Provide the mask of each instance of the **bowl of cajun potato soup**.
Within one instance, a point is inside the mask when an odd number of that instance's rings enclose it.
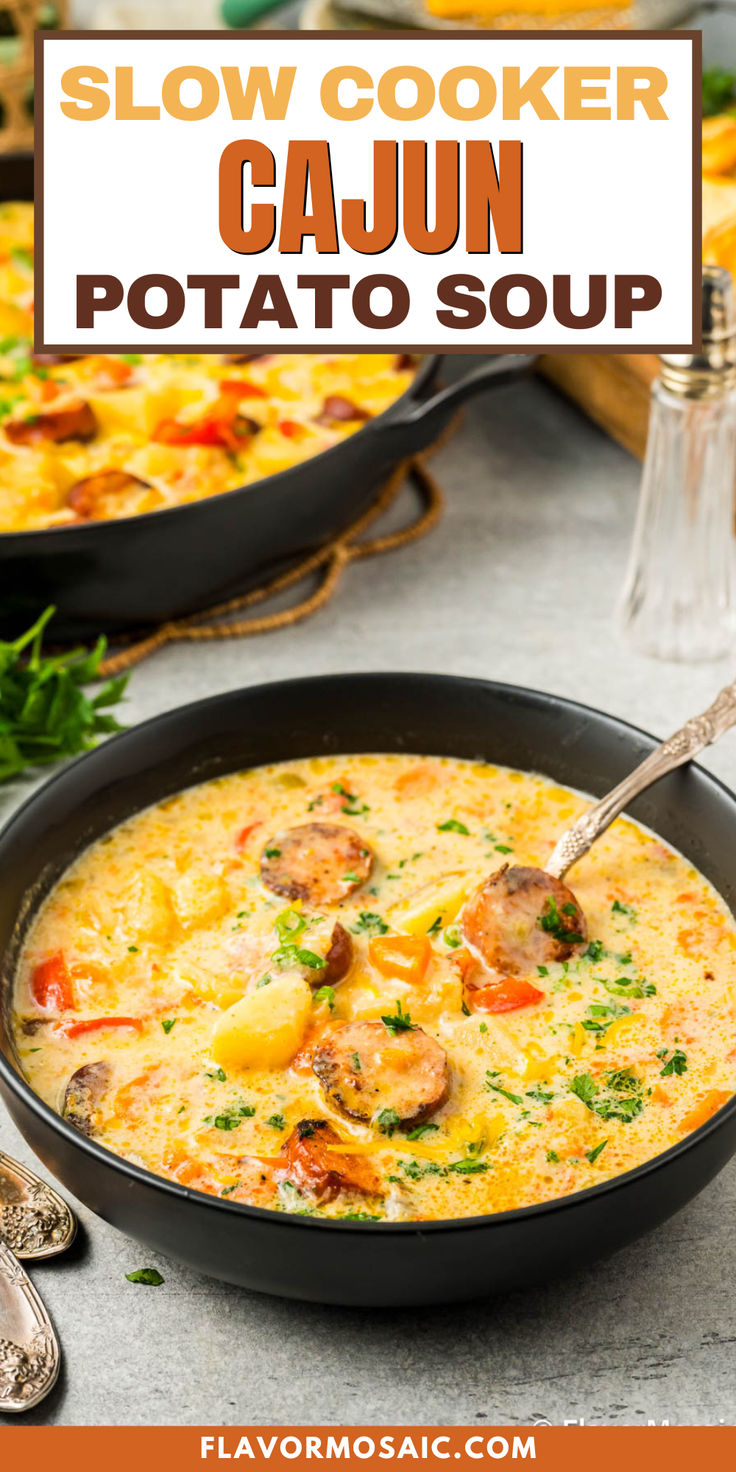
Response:
[[[205,702],[128,732],[57,778],[12,823],[4,845],[29,843],[45,808],[43,875],[29,849],[6,976],[4,1090],[21,1128],[72,1189],[128,1230],[221,1275],[275,1291],[358,1303],[454,1297],[536,1277],[613,1247],[660,1219],[698,1188],[732,1148],[736,1053],[736,930],[717,848],[734,799],[695,769],[663,782],[637,811],[618,820],[562,883],[540,893],[532,878],[595,784],[609,786],[645,751],[647,739],[607,718],[547,697],[449,678],[370,676],[288,682]],[[584,721],[573,761],[559,731]],[[492,907],[501,885],[505,896],[502,928]]]

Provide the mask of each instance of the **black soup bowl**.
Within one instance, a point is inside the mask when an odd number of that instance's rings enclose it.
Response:
[[[516,687],[449,676],[398,673],[315,677],[248,688],[189,705],[134,727],[62,771],[23,806],[0,834],[0,953],[2,964],[0,1023],[0,1092],[19,1129],[50,1171],[95,1212],[135,1238],[226,1281],[282,1296],[360,1306],[414,1305],[468,1299],[548,1279],[605,1255],[657,1226],[703,1188],[736,1151],[736,1097],[682,1142],[642,1165],[599,1186],[545,1203],[483,1217],[411,1223],[327,1221],[278,1213],[201,1193],[147,1172],[80,1134],[38,1098],[21,1074],[9,1030],[11,990],[18,952],[39,905],[65,868],[89,843],[135,812],[183,788],[248,766],[319,754],[400,751],[481,759],[543,773],[558,781],[602,796],[657,744],[643,732],[583,705]],[[736,798],[707,772],[693,766],[665,778],[633,804],[630,812],[688,857],[736,909],[736,871],[733,860]]]

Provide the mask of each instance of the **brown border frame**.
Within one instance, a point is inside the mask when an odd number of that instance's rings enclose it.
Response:
[[[692,45],[692,74],[693,110],[691,172],[692,196],[692,341],[684,344],[662,344],[642,346],[587,344],[536,344],[524,339],[513,345],[475,344],[402,345],[404,351],[420,353],[465,354],[550,353],[622,354],[687,353],[700,351],[702,344],[701,282],[702,278],[702,86],[702,32],[698,30],[581,31],[535,30],[484,31],[474,30],[431,31],[401,30],[350,32],[355,39],[408,39],[419,42],[448,39],[520,40],[531,36],[536,40],[549,41],[632,40],[667,39],[682,40]],[[217,40],[238,38],[250,41],[286,39],[305,41],[344,38],[345,31],[179,31],[45,31],[34,33],[35,121],[34,185],[37,239],[40,247],[34,269],[34,351],[40,353],[74,353],[80,351],[80,344],[50,344],[45,342],[43,266],[45,244],[44,195],[44,44],[46,40],[182,40]],[[308,348],[282,341],[270,345],[258,339],[259,349],[275,352],[363,352],[380,348],[380,344],[310,344]],[[255,341],[241,339],[237,342],[209,347],[196,344],[147,345],[147,353],[209,353],[238,352]],[[104,345],[108,353],[140,352],[140,343]]]

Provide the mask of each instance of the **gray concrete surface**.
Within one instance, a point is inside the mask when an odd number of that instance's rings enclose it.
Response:
[[[204,1279],[139,1247],[81,1208],[82,1241],[67,1258],[35,1268],[34,1277],[54,1317],[65,1351],[61,1387],[29,1421],[64,1424],[526,1423],[537,1417],[602,1424],[734,1422],[736,1345],[732,1282],[736,1265],[736,1163],[661,1231],[596,1267],[545,1289],[460,1308],[373,1313],[281,1302]],[[297,673],[394,668],[458,672],[527,684],[587,701],[664,734],[705,702],[734,670],[728,666],[676,667],[634,657],[620,644],[612,624],[612,608],[622,577],[638,482],[638,466],[543,384],[531,382],[475,403],[456,438],[434,461],[448,494],[445,521],[430,538],[393,557],[351,568],[331,606],[299,628],[246,642],[165,651],[134,673],[127,718],[138,720],[201,695]],[[736,786],[736,733],[706,760],[727,781]],[[125,1272],[155,1262],[165,1277],[164,1287],[148,1289],[126,1283]],[[0,1145],[20,1158],[33,1159],[7,1118],[0,1118]],[[3,818],[31,787],[21,783],[0,797]]]

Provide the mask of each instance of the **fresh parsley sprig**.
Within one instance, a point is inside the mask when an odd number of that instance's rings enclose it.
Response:
[[[121,700],[127,684],[125,675],[107,682],[92,699],[80,688],[97,679],[100,665],[106,649],[106,641],[102,636],[91,650],[77,648],[63,654],[48,656],[42,653],[43,634],[56,609],[49,606],[30,629],[11,642],[0,641],[0,781],[7,781],[18,776],[27,768],[46,764],[90,749],[99,737],[122,729],[116,719],[107,709]]]

